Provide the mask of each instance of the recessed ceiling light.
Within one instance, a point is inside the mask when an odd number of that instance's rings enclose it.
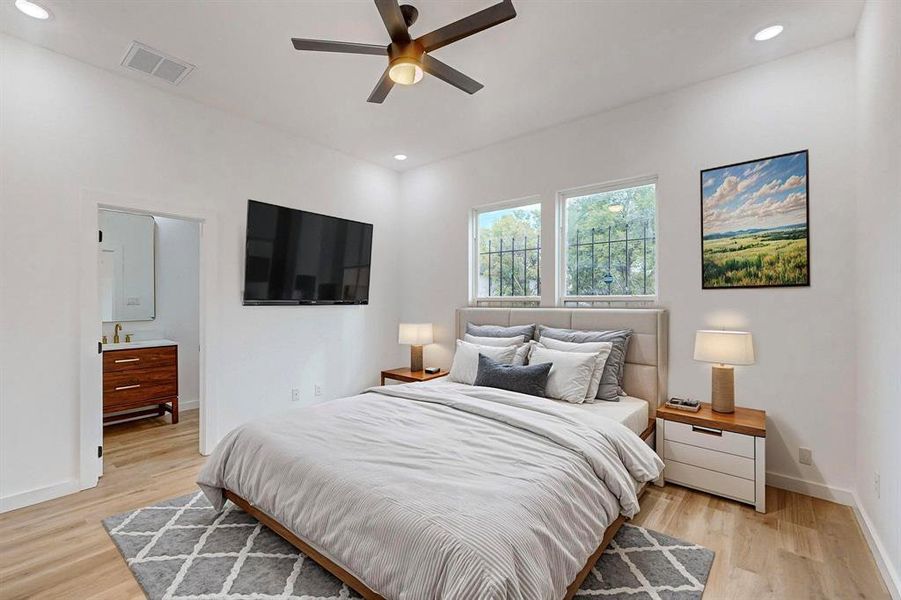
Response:
[[[41,20],[46,20],[50,18],[51,14],[48,9],[28,0],[16,0],[15,5],[18,10],[30,17]]]
[[[396,154],[395,156],[394,154],[394,159],[399,161],[403,161],[407,159],[407,155],[403,154]]]
[[[774,25],[765,28],[759,31],[753,36],[756,41],[764,41],[772,39],[781,34],[784,29],[782,25]]]

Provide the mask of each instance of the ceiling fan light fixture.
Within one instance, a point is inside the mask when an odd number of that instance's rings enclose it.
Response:
[[[328,52],[387,56],[388,64],[366,101],[381,105],[395,84],[410,86],[422,80],[425,72],[470,95],[482,90],[482,84],[454,68],[433,57],[429,53],[517,17],[512,0],[501,0],[466,17],[414,38],[408,29],[417,21],[419,10],[409,4],[401,5],[399,0],[373,0],[390,39],[389,45],[300,38],[291,38],[294,48],[299,51]]]
[[[395,83],[401,85],[412,85],[420,81],[423,77],[423,71],[418,62],[410,58],[400,58],[393,62],[389,69],[389,78]]]

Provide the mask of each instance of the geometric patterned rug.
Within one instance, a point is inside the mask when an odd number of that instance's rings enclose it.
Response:
[[[360,596],[255,519],[230,502],[220,514],[213,509],[202,493],[198,492],[104,519],[103,523],[148,598],[152,600],[342,600]],[[626,523],[619,531],[578,592],[576,596],[628,600],[687,600],[701,598],[714,557],[711,550]]]

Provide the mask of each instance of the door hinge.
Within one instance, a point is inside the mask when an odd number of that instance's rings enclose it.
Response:
[[[103,238],[103,234],[102,230],[98,230],[99,237],[98,242],[102,243]]]
[[[97,350],[98,354],[102,354],[103,350],[102,347],[102,343],[103,342],[99,341],[97,343]]]
[[[103,448],[102,446],[98,446],[97,448],[98,458],[102,458],[103,454]]]

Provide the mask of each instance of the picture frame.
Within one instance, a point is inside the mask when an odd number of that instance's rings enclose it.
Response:
[[[700,170],[701,270],[702,289],[730,289],[810,286],[809,169],[809,151],[806,149]]]

